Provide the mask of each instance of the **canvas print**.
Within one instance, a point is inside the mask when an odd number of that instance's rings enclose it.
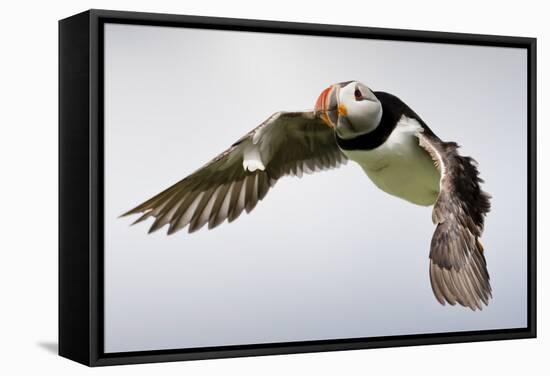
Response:
[[[527,54],[523,49],[153,26],[106,24],[104,37],[105,249],[105,352],[117,352],[236,345],[498,329],[522,328],[527,326]]]

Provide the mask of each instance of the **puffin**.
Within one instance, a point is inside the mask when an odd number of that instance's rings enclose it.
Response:
[[[313,110],[297,112],[277,112],[239,139],[223,152],[186,177],[121,216],[141,214],[132,224],[154,217],[149,233],[168,225],[167,233],[172,234],[186,227],[190,234],[206,225],[211,230],[225,221],[232,222],[243,213],[252,211],[279,179],[285,176],[299,176],[342,166],[349,160],[358,164],[376,187],[390,195],[416,205],[432,207],[432,220],[435,226],[429,250],[429,279],[434,296],[440,304],[460,305],[475,311],[488,305],[492,292],[484,251],[480,238],[483,232],[485,216],[490,211],[490,196],[482,190],[477,162],[470,157],[459,155],[457,143],[442,141],[412,109],[395,95],[381,91],[373,91],[360,81],[348,81],[331,85],[320,93]]]

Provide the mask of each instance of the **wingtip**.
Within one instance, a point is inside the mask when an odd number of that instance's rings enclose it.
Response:
[[[132,226],[141,222],[147,219],[151,216],[151,212],[149,211],[144,212],[146,213],[139,212],[141,211],[135,211],[133,210],[122,214],[117,217],[119,219],[126,217],[130,215],[137,214],[141,214],[139,213],[143,214],[140,216],[129,225],[130,226]]]
[[[134,214],[130,212],[132,211],[130,211],[119,215],[118,215],[117,219],[118,217],[119,219],[125,217],[126,217],[132,214]]]
[[[157,231],[158,230],[162,227],[163,227],[164,224],[160,225],[160,223],[159,221],[155,221],[151,226],[148,231],[148,234],[150,234]]]
[[[137,207],[130,210],[119,215],[118,218],[121,218],[136,214],[138,214],[142,212],[142,210],[139,210],[139,207]]]
[[[145,220],[148,216],[144,215],[142,216],[141,216],[131,223],[130,226],[136,225],[137,224]]]
[[[202,223],[200,222],[192,222],[188,227],[188,233],[190,234],[196,232],[202,228],[207,222]]]
[[[170,225],[166,233],[168,235],[172,235],[179,231],[180,230],[182,229],[180,228],[175,227],[177,226]]]

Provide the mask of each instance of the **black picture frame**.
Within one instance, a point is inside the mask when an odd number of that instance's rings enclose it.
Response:
[[[344,26],[161,14],[99,10],[90,10],[59,21],[59,355],[90,366],[265,355],[374,348],[527,338],[536,337],[536,39],[532,38]],[[115,353],[104,353],[103,348],[103,162],[103,27],[105,23],[155,25],[258,32],[424,42],[506,47],[526,49],[528,58],[528,167],[528,242],[527,246],[528,284],[527,304],[528,324],[525,328],[395,336],[279,343]]]

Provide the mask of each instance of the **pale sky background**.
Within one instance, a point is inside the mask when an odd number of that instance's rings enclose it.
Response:
[[[175,28],[108,24],[105,31],[105,351],[111,352],[182,348],[525,327],[527,323],[527,231],[527,168],[527,55],[524,49],[499,48]],[[486,183],[484,187],[493,197],[483,239],[493,290],[493,301],[481,312],[437,303],[431,291],[428,270],[429,243],[434,229],[430,208],[417,206],[380,192],[353,161],[340,169],[297,178],[282,178],[255,210],[230,224],[192,234],[183,231],[168,237],[163,230],[147,236],[149,222],[129,227],[134,218],[117,218],[123,213],[188,175],[277,110],[311,110],[319,93],[331,83],[355,79],[374,89],[396,94],[417,112],[440,138],[461,143],[463,154],[475,157]]]

